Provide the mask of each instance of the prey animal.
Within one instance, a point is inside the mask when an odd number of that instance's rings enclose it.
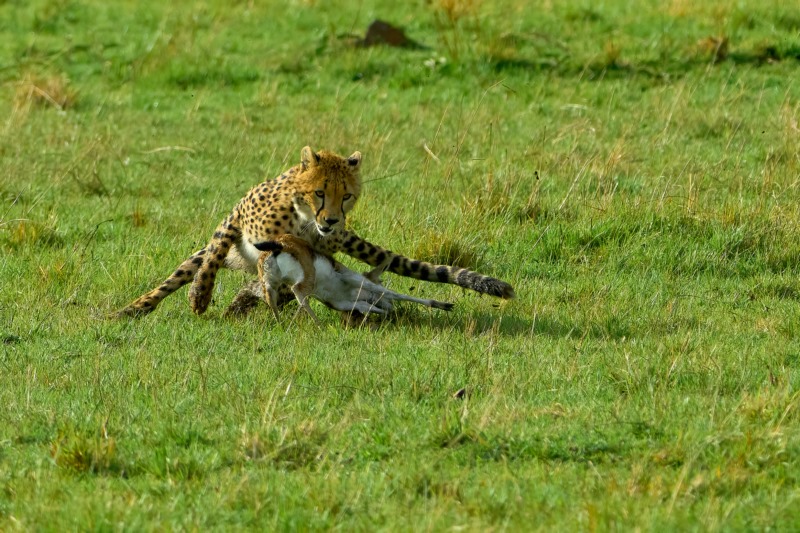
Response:
[[[339,311],[350,312],[385,314],[393,309],[392,301],[402,300],[449,311],[454,304],[430,299],[418,298],[393,291],[371,281],[367,277],[347,268],[330,257],[317,252],[305,240],[290,234],[283,234],[272,240],[255,244],[256,248],[262,252],[257,261],[258,274],[263,296],[277,318],[279,317],[279,295],[282,288],[288,286],[297,300],[301,309],[306,311],[319,326],[320,321],[308,303],[308,298],[312,296],[331,308]],[[368,275],[372,277],[376,275],[374,271]]]

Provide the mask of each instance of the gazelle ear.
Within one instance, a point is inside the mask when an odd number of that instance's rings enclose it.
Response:
[[[356,169],[361,165],[362,155],[360,151],[357,151],[350,155],[347,160],[348,164],[352,169]]]
[[[320,160],[320,156],[315,152],[314,152],[310,146],[305,146],[301,152],[301,162],[304,171],[311,167],[317,164]]]

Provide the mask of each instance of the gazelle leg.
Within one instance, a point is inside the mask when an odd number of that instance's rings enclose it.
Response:
[[[298,314],[301,310],[305,310],[315,322],[317,326],[322,327],[322,322],[318,318],[311,307],[308,305],[308,301],[309,293],[306,291],[304,291],[300,284],[297,284],[292,287],[292,291],[295,295],[299,304]]]
[[[257,267],[258,275],[262,290],[262,297],[272,310],[277,322],[279,319],[278,293],[269,283],[267,279],[268,275],[265,271],[265,263],[269,257],[271,252],[262,252],[257,261]]]
[[[267,302],[272,310],[276,320],[279,320],[279,307],[277,303],[278,301],[278,294],[276,290],[269,286],[265,286],[265,295],[267,298]]]
[[[383,274],[390,264],[391,258],[387,258],[384,262],[376,266],[371,270],[363,274],[365,278],[374,283],[381,286],[380,276]]]

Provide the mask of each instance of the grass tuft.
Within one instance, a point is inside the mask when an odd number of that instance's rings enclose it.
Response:
[[[729,52],[729,39],[725,36],[709,36],[698,41],[696,46],[698,55],[709,60],[713,63],[719,63],[727,59]]]
[[[68,471],[79,474],[108,475],[126,477],[128,473],[124,464],[118,457],[116,441],[113,437],[85,436],[71,431],[61,435],[50,444],[50,454],[57,466]]]
[[[29,220],[18,220],[10,222],[6,227],[0,227],[0,245],[11,251],[16,250],[24,249],[32,246],[56,249],[63,247],[65,243],[64,237],[50,224],[45,224]]]
[[[294,428],[274,428],[264,434],[243,432],[240,444],[241,453],[245,460],[252,461],[266,462],[279,468],[291,470],[312,467],[318,464],[326,458],[327,452],[324,445],[327,438],[327,433],[319,429],[316,423],[312,421],[307,421]]]
[[[14,114],[26,114],[33,108],[54,108],[61,111],[73,108],[78,104],[78,92],[71,85],[65,75],[43,76],[37,76],[29,74],[16,84],[16,90],[14,100]]]
[[[412,256],[422,261],[473,269],[479,269],[481,262],[481,253],[472,246],[460,240],[451,238],[444,234],[431,232],[425,239],[421,239],[412,250]]]
[[[472,17],[476,15],[478,8],[481,4],[480,0],[434,0],[433,5],[435,10],[440,13],[451,25],[455,25],[461,20],[467,17]]]

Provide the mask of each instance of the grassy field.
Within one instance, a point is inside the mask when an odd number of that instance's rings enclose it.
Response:
[[[437,0],[406,2],[185,2],[66,0],[0,0],[0,530],[327,529],[356,530],[790,530],[800,523],[800,11],[779,0],[592,2]],[[365,188],[349,223],[364,238],[417,258],[467,266],[513,283],[519,297],[508,303],[451,287],[386,276],[391,288],[456,302],[452,314],[409,307],[371,328],[344,329],[335,314],[315,303],[324,331],[305,318],[275,322],[265,305],[243,320],[220,316],[247,276],[226,270],[219,275],[213,307],[202,318],[192,315],[183,289],[141,320],[107,320],[105,316],[154,286],[206,239],[248,188],[296,163],[305,144],[344,153],[363,151]],[[375,17],[401,25],[423,48],[357,47],[354,43]]]

